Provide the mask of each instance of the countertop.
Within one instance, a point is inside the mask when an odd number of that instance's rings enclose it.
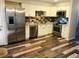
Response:
[[[53,24],[53,22],[52,22],[40,23],[36,24],[38,23],[32,23],[26,22],[26,26],[29,26],[27,25],[32,26],[37,26],[42,25]]]

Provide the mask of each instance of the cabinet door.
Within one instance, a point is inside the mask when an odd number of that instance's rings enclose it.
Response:
[[[48,24],[47,31],[48,34],[51,34],[53,31],[53,24]]]
[[[26,25],[25,30],[25,39],[28,40],[30,36],[30,31],[29,26]]]
[[[39,37],[43,35],[43,27],[44,26],[40,25],[38,27],[38,35]]]
[[[47,29],[47,25],[45,25],[47,24],[43,25],[42,31],[43,29],[43,36],[47,34],[47,30],[46,32]]]
[[[39,25],[38,28],[38,36],[44,36],[46,31],[45,29],[45,25]]]

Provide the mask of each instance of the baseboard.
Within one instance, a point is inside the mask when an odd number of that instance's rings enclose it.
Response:
[[[46,35],[40,36],[36,37],[38,38],[45,37],[46,36],[53,35],[53,33],[51,33]]]
[[[75,38],[74,37],[72,38],[68,38],[67,41],[74,41]]]

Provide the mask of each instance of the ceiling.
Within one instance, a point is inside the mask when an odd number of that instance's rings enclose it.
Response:
[[[9,1],[20,2],[24,3],[28,1],[32,1],[35,2],[33,1],[42,2],[49,3],[53,3],[65,2],[70,1],[68,0],[57,0],[59,1],[55,0],[7,0]],[[57,2],[55,2],[55,1],[56,1]]]

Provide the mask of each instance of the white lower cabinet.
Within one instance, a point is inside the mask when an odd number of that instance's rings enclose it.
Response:
[[[38,37],[43,36],[49,34],[51,34],[53,31],[53,23],[46,23],[48,24],[44,24],[38,25]]]
[[[53,32],[53,23],[48,23],[44,24],[38,24],[38,37],[50,34]],[[25,30],[26,31],[25,34],[26,40],[29,39],[30,35],[30,32],[29,25],[26,25]]]
[[[29,37],[30,34],[29,33],[30,31],[28,30],[30,30],[28,25],[26,25],[25,30],[25,36],[26,40],[29,39],[30,35]]]
[[[40,24],[42,25],[38,25],[38,37],[41,36],[45,35],[44,34],[44,25]]]

